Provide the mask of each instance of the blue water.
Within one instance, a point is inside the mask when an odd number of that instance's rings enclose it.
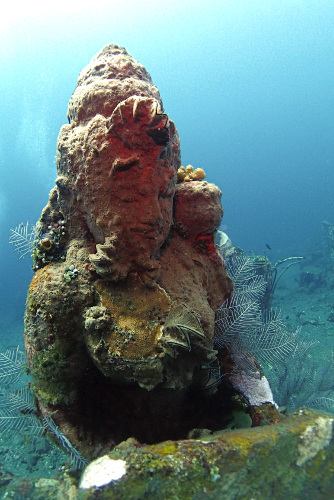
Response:
[[[1,341],[13,345],[20,341],[26,291],[32,275],[29,258],[20,261],[8,243],[9,230],[22,222],[35,222],[46,204],[56,176],[55,159],[57,135],[62,124],[66,123],[67,103],[74,89],[79,72],[104,45],[111,43],[122,45],[147,68],[160,91],[166,111],[176,124],[181,139],[182,163],[204,168],[208,181],[218,184],[223,193],[224,225],[234,244],[261,254],[271,246],[269,257],[274,261],[291,255],[309,255],[320,246],[322,221],[326,219],[334,223],[334,29],[334,3],[327,0],[213,0],[205,2],[199,0],[131,1],[114,2],[102,0],[93,8],[80,1],[75,8],[63,1],[37,9],[31,4],[26,8],[13,4],[0,23],[1,99],[0,128],[0,313]]]
[[[201,1],[133,2],[127,0],[120,6],[113,2],[102,2],[100,8],[71,8],[63,2],[41,11],[15,9],[1,28],[0,132],[0,225],[1,305],[8,312],[12,305],[22,308],[27,284],[31,276],[27,261],[19,262],[7,244],[9,229],[26,220],[37,221],[56,176],[54,159],[59,128],[66,120],[67,102],[75,87],[78,74],[100,48],[110,42],[125,46],[132,55],[145,65],[159,89],[167,112],[175,122],[181,138],[182,162],[206,169],[207,180],[217,183],[223,191],[224,222],[235,245],[262,253],[267,242],[272,247],[274,257],[281,258],[290,254],[302,254],[319,238],[322,219],[334,219],[333,117],[334,97],[334,3],[326,1],[212,1],[205,4]]]

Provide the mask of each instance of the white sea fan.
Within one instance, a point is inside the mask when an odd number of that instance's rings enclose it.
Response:
[[[18,251],[20,255],[19,259],[24,258],[25,255],[29,254],[31,255],[33,248],[36,236],[36,229],[35,225],[30,225],[28,220],[25,225],[22,223],[18,225],[15,229],[10,229],[11,234],[9,240],[10,244],[14,245],[15,251]]]
[[[228,272],[232,279],[234,286],[232,297],[226,300],[216,312],[214,341],[216,348],[220,349],[227,346],[236,364],[245,371],[257,377],[259,372],[259,363],[270,364],[276,364],[283,361],[295,348],[295,333],[287,331],[279,313],[271,309],[264,311],[262,301],[272,283],[272,276],[263,267],[265,262],[260,259],[255,259],[242,254],[231,257],[227,262]]]

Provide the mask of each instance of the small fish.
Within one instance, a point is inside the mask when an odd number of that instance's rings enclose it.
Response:
[[[267,243],[264,245],[268,248],[267,249],[271,250],[272,249],[268,243]]]

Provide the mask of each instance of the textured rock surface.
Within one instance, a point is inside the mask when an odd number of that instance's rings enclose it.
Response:
[[[194,499],[206,498],[228,500],[232,498],[249,500],[253,498],[261,499],[330,498],[334,495],[334,487],[331,470],[334,464],[333,415],[319,414],[305,410],[301,410],[276,425],[252,429],[217,433],[215,436],[204,436],[196,440],[161,443],[155,446],[138,448],[132,442],[132,449],[114,449],[109,458],[125,460],[127,473],[123,478],[99,492],[90,491],[82,495],[82,499],[99,498],[119,498],[130,499],[141,498]]]
[[[37,239],[34,251],[34,275],[28,293],[25,321],[25,340],[27,355],[33,378],[33,385],[41,413],[51,416],[70,439],[83,450],[105,445],[107,449],[130,435],[150,441],[185,435],[190,429],[182,415],[183,408],[196,415],[194,388],[205,393],[216,357],[212,342],[214,311],[231,292],[232,286],[212,237],[222,218],[221,192],[214,184],[195,180],[177,184],[177,171],[180,166],[180,146],[176,128],[163,110],[159,93],[146,70],[122,48],[110,44],[100,51],[80,75],[68,109],[69,124],[62,127],[58,139],[56,185],[37,225]]]
[[[63,473],[61,478],[32,480],[14,477],[3,471],[0,489],[3,498],[12,498],[20,492],[26,491],[24,498],[45,499],[114,499],[135,500],[139,498],[152,499],[156,498],[198,500],[203,498],[224,500],[237,499],[291,499],[302,498],[306,500],[334,498],[333,472],[334,462],[333,415],[301,410],[275,425],[258,428],[221,432],[216,434],[183,441],[169,441],[149,446],[140,445],[131,439],[119,445],[104,459],[94,464],[95,478],[106,485],[98,488],[78,489],[78,479]],[[110,477],[123,474],[123,469],[127,473],[114,482]],[[81,486],[86,484],[84,471],[81,480]]]

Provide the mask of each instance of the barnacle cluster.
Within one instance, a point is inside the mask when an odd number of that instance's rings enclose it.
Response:
[[[71,282],[78,274],[78,270],[73,266],[75,265],[69,265],[71,266],[66,265],[65,268],[65,272],[63,275],[64,278],[66,282]]]
[[[177,172],[177,183],[193,181],[199,181],[203,180],[206,176],[206,175],[203,169],[199,168],[195,169],[192,165],[187,165],[186,167],[182,166],[180,166]]]
[[[61,219],[55,222],[50,222],[47,227],[46,231],[41,234],[40,238],[36,238],[32,255],[33,259],[33,270],[36,270],[53,261],[60,256],[61,252],[61,241],[66,233],[66,229],[65,220]]]

